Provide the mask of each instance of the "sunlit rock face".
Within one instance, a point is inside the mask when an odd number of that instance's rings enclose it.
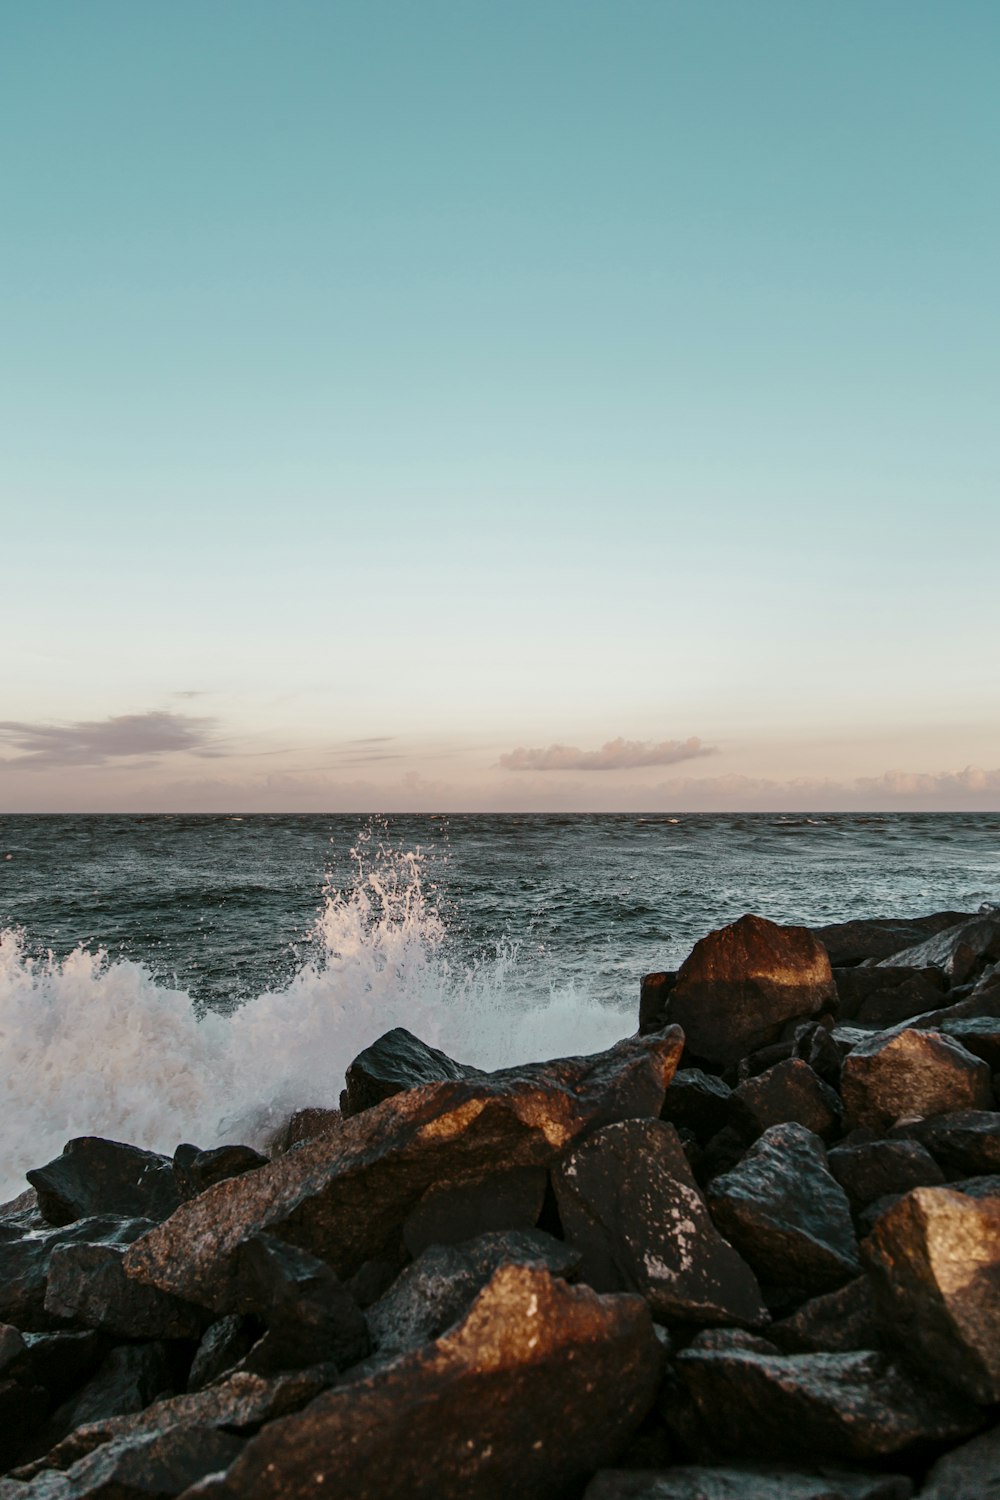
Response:
[[[864,1127],[884,1132],[902,1117],[923,1118],[955,1110],[988,1108],[992,1102],[992,1087],[989,1066],[954,1040],[935,1031],[907,1029],[877,1034],[855,1046],[843,1063],[841,1089],[847,1130]]]
[[[665,1006],[666,1019],[683,1027],[691,1055],[723,1067],[737,1062],[748,1053],[776,1041],[789,1021],[808,1018],[836,1005],[837,993],[827,951],[807,928],[779,926],[758,916],[748,915],[733,924],[713,932],[697,943],[682,967]]]
[[[934,1377],[942,1378],[977,1401],[989,1404],[1000,1400],[1000,1198],[977,1199],[943,1187],[914,1189],[879,1218],[864,1248],[885,1333],[904,1348],[907,1356]]]

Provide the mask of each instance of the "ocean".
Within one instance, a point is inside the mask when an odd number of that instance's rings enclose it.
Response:
[[[1000,902],[1000,814],[500,815],[362,817],[338,815],[1,816],[0,829],[0,1200],[22,1190],[24,1169],[47,1162],[74,1135],[98,1134],[169,1152],[183,1139],[204,1147],[238,1139],[257,1144],[294,1107],[336,1104],[350,1058],[386,1029],[401,1024],[463,1061],[486,1067],[600,1049],[635,1030],[640,977],[649,970],[676,967],[703,934],[751,910],[776,921],[818,924],[861,916],[969,910]]]

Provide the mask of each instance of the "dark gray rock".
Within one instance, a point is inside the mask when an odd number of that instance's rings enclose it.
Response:
[[[262,1324],[252,1317],[238,1314],[231,1314],[215,1321],[205,1330],[191,1365],[187,1382],[187,1392],[196,1392],[216,1381],[239,1364],[249,1353],[264,1331]]]
[[[256,1233],[241,1246],[239,1261],[243,1311],[255,1314],[268,1327],[265,1336],[247,1355],[246,1367],[261,1374],[328,1363],[345,1370],[367,1355],[370,1346],[366,1318],[328,1263],[271,1235]]]
[[[821,1080],[804,1059],[790,1058],[739,1085],[733,1097],[733,1122],[755,1137],[771,1126],[796,1121],[825,1140],[829,1140],[839,1129],[842,1111],[838,1094]]]
[[[885,1336],[899,1341],[907,1359],[925,1369],[931,1378],[946,1379],[955,1389],[984,1404],[1000,1401],[1000,1198],[976,1199],[944,1187],[914,1189],[879,1218],[864,1248]]]
[[[149,1339],[199,1339],[206,1322],[203,1311],[154,1287],[142,1284],[125,1275],[123,1263],[125,1246],[103,1244],[57,1244],[50,1257],[44,1306],[47,1314],[126,1338]]]
[[[685,1068],[676,1072],[666,1092],[661,1117],[681,1129],[689,1129],[702,1146],[730,1123],[732,1090],[722,1079],[696,1068]]]
[[[847,1352],[858,1350],[875,1350],[881,1347],[882,1339],[873,1292],[868,1277],[860,1276],[841,1287],[804,1303],[789,1317],[770,1325],[767,1337],[784,1353]]]
[[[853,1212],[857,1213],[878,1199],[907,1192],[915,1187],[941,1185],[945,1179],[941,1168],[927,1150],[918,1141],[898,1139],[886,1140],[877,1139],[853,1144],[844,1143],[831,1150],[828,1155],[829,1169],[846,1193]]]
[[[960,1109],[989,1109],[993,1102],[990,1070],[985,1063],[965,1050],[958,1042],[936,1031],[907,1028],[878,1033],[854,1048],[842,1063],[841,1092],[845,1110],[845,1128],[850,1130],[863,1125],[883,1134],[900,1118],[923,1118]]]
[[[779,1040],[784,1026],[797,1019],[805,1019],[836,1006],[836,991],[826,951],[806,928],[782,927],[750,914],[700,940],[682,966],[666,1006],[667,1019],[683,1028],[691,1055],[722,1067],[737,1063],[748,1054]]]
[[[733,1170],[711,1181],[708,1191],[708,1205],[718,1228],[748,1262],[765,1288],[782,1288],[790,1299],[827,1290],[858,1274],[861,1268],[847,1197],[829,1171],[821,1139],[795,1123],[770,1127]]]
[[[927,1120],[906,1123],[897,1127],[897,1131],[922,1145],[939,1165],[944,1176],[951,1179],[1000,1174],[1000,1113],[986,1110],[970,1110],[937,1115]]]
[[[25,1341],[20,1331],[12,1325],[0,1324],[0,1377],[4,1376],[10,1366],[18,1361],[24,1354],[26,1350]]]
[[[64,1472],[42,1474],[28,1483],[0,1482],[0,1500],[82,1500],[170,1500],[203,1476],[230,1465],[243,1448],[242,1440],[226,1433],[196,1426],[119,1439],[108,1443]]]
[[[51,1257],[57,1247],[68,1244],[130,1244],[153,1227],[150,1220],[122,1219],[114,1215],[77,1220],[65,1226],[40,1230],[28,1230],[16,1225],[0,1224],[0,1320],[12,1323],[22,1330],[43,1331],[51,1329],[57,1320],[45,1310],[46,1285]]]
[[[636,1291],[647,1300],[658,1321],[762,1325],[768,1318],[755,1277],[746,1262],[718,1233],[692,1175],[674,1126],[664,1121],[634,1120],[604,1127],[565,1157],[553,1171],[553,1184],[566,1237],[581,1253],[583,1278],[598,1291]]]
[[[403,1224],[403,1241],[409,1253],[415,1256],[432,1244],[456,1244],[486,1233],[532,1228],[538,1223],[546,1193],[548,1174],[545,1168],[528,1166],[497,1172],[476,1183],[448,1188],[430,1187],[408,1215]]]
[[[24,1351],[7,1372],[22,1384],[44,1386],[53,1404],[60,1403],[94,1373],[109,1350],[109,1340],[103,1335],[92,1330],[43,1333],[29,1332],[23,1336]]]
[[[344,1117],[353,1116],[395,1094],[429,1083],[483,1077],[482,1071],[454,1061],[443,1052],[428,1045],[403,1027],[397,1027],[384,1034],[357,1056],[347,1069],[345,1089],[341,1095],[341,1110]]]
[[[580,1136],[618,1118],[657,1116],[683,1045],[683,1035],[676,1028],[649,1038],[628,1040],[595,1057],[559,1060],[410,1090],[342,1122],[334,1133],[307,1142],[261,1169],[219,1184],[179,1208],[169,1221],[151,1231],[125,1258],[128,1274],[219,1312],[234,1310],[238,1287],[236,1260],[239,1244],[260,1229],[323,1256],[345,1281],[368,1259],[394,1260],[399,1252],[402,1223],[428,1190],[467,1186],[494,1175],[499,1160],[507,1167],[547,1166]]]
[[[26,1385],[16,1380],[0,1377],[0,1469],[6,1469],[19,1455],[25,1444],[42,1425],[49,1408],[49,1397],[44,1387],[37,1385]]]
[[[967,1051],[983,1060],[994,1074],[1000,1072],[1000,1015],[944,1018],[936,1028],[963,1046]]]
[[[938,1460],[929,1471],[925,1486],[920,1492],[920,1500],[1000,1500],[1000,1426],[994,1426],[987,1432],[980,1434]]]
[[[961,985],[973,978],[988,965],[1000,959],[1000,913],[988,913],[972,917],[900,952],[893,961],[899,965],[911,967],[935,966],[944,973],[952,986]]]
[[[179,1197],[184,1200],[194,1197],[212,1185],[268,1164],[269,1158],[245,1145],[227,1145],[207,1150],[200,1150],[193,1145],[183,1144],[176,1148],[173,1159],[173,1169]]]
[[[945,979],[940,969],[932,968],[879,967],[835,968],[834,976],[839,998],[838,1016],[842,1020],[883,1029],[916,1016],[944,1003]]]
[[[173,1376],[167,1347],[161,1342],[119,1345],[111,1350],[92,1377],[56,1410],[46,1424],[38,1451],[43,1453],[81,1425],[105,1420],[111,1417],[140,1411],[158,1397],[171,1393]]]
[[[910,1500],[913,1486],[907,1476],[864,1473],[823,1468],[809,1472],[782,1467],[751,1465],[709,1467],[678,1465],[661,1472],[622,1469],[599,1471],[585,1490],[583,1500]]]
[[[943,912],[915,918],[883,917],[859,919],[812,928],[812,933],[825,945],[834,968],[855,965],[868,960],[886,960],[934,935],[968,920],[972,914],[959,912]]]
[[[25,1175],[37,1192],[39,1209],[49,1224],[60,1226],[81,1219],[104,1215],[162,1221],[176,1209],[179,1199],[171,1162],[167,1157],[125,1144],[94,1137],[79,1137],[67,1142],[62,1155],[43,1167],[28,1171]]]

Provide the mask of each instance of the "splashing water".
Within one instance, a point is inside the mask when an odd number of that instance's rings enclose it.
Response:
[[[237,1140],[257,1145],[294,1108],[337,1105],[346,1067],[357,1053],[390,1027],[403,1026],[459,1059],[484,1068],[604,1048],[633,1028],[631,1017],[582,993],[573,982],[526,973],[518,944],[500,940],[490,959],[456,965],[449,960],[449,932],[432,890],[424,885],[421,856],[363,842],[353,851],[355,878],[346,894],[328,887],[306,960],[283,988],[261,993],[227,1015],[200,1012],[188,992],[158,983],[146,965],[78,947],[63,959],[29,957],[23,933],[10,929],[0,934],[0,1201],[22,1191],[24,1170],[50,1160],[73,1136],[95,1134],[170,1153],[181,1139],[206,1147]]]

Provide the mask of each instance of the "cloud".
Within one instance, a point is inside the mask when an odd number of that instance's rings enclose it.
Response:
[[[218,753],[210,747],[214,720],[162,711],[114,716],[99,721],[77,721],[69,724],[51,725],[0,720],[0,738],[22,753],[5,759],[0,764],[9,769],[42,770],[75,766],[99,766],[115,758],[132,757],[153,758],[182,751],[207,758]]]
[[[883,794],[890,797],[937,796],[954,794],[992,792],[1000,791],[1000,769],[990,771],[968,765],[964,770],[956,772],[925,773],[890,770],[878,777],[858,778],[853,785],[867,794]]]
[[[661,742],[628,741],[620,737],[604,744],[599,750],[583,751],[575,747],[553,744],[544,749],[520,747],[499,757],[499,765],[505,769],[517,771],[609,771],[667,765],[716,753],[714,747],[704,745],[700,739],[692,737],[685,741],[670,740]]]

